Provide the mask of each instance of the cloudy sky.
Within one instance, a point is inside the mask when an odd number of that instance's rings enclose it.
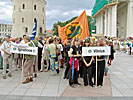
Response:
[[[82,10],[86,10],[87,11],[87,15],[91,15],[91,11],[95,2],[95,0],[45,0],[47,1],[46,10],[46,23],[47,29],[51,29],[53,24],[58,21],[66,21],[72,18],[73,17],[78,16],[84,11]],[[0,0],[0,23],[12,23],[12,4],[11,0]]]

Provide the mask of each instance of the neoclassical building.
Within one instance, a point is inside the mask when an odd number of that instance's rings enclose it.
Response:
[[[11,36],[14,37],[20,37],[24,35],[25,34],[30,35],[32,32],[32,28],[33,30],[35,20],[37,20],[37,25],[38,23],[37,28],[38,26],[37,31],[38,34],[41,33],[43,34],[46,33],[46,16],[45,12],[46,2],[45,0],[12,0],[13,9],[12,20],[13,27]]]
[[[133,0],[96,0],[92,13],[93,18],[96,18],[96,33],[99,34],[103,34],[105,36],[117,37],[120,38],[133,37]]]
[[[0,38],[5,38],[6,34],[7,35],[11,36],[12,28],[12,24],[0,23]]]

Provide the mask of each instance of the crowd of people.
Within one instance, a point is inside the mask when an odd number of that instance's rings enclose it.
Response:
[[[129,38],[122,39],[116,38],[112,38],[113,44],[115,49],[125,53],[129,55],[132,55],[133,53],[133,38],[131,37],[127,37]]]
[[[69,85],[74,88],[75,84],[80,85],[81,85],[77,79],[82,78],[84,83],[84,87],[89,85],[93,87],[97,84],[97,86],[101,87],[103,86],[103,82],[104,76],[107,76],[108,70],[108,66],[110,66],[114,58],[114,55],[115,51],[113,45],[114,44],[113,39],[110,39],[106,37],[102,38],[89,37],[88,39],[82,40],[82,41],[77,38],[73,39],[68,39],[66,43],[64,45],[64,41],[63,41],[58,37],[44,37],[46,38],[39,37],[35,37],[35,40],[30,40],[30,36],[23,35],[23,38],[17,38],[13,39],[9,37],[11,36],[6,36],[4,40],[1,40],[0,45],[0,53],[1,59],[0,57],[1,62],[0,67],[3,73],[3,79],[4,79],[8,78],[6,74],[8,73],[8,77],[12,77],[13,73],[12,68],[12,62],[14,61],[16,68],[16,72],[19,68],[24,70],[23,71],[25,79],[22,84],[30,83],[28,82],[33,82],[33,78],[37,77],[38,72],[50,72],[50,75],[60,75],[61,71],[61,67],[65,69],[64,75],[64,79],[68,79],[69,81]],[[97,83],[96,80],[96,57],[94,56],[82,56],[82,47],[89,47],[89,46],[93,47],[106,46],[110,46],[111,48],[111,55],[107,56],[97,56],[98,65],[97,78]],[[38,47],[38,55],[36,56],[25,54],[14,54],[10,52],[10,50],[11,46],[15,46],[19,48],[34,47]]]

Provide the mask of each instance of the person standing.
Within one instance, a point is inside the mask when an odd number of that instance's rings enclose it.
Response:
[[[5,40],[1,46],[1,50],[4,52],[3,59],[3,79],[6,79],[6,72],[8,62],[9,64],[9,72],[8,76],[11,77],[12,77],[12,73],[11,75],[12,69],[12,56],[11,58],[12,54],[10,51],[11,45],[10,36],[6,36],[5,39]]]
[[[34,58],[33,68],[34,70],[34,77],[36,78],[37,77],[38,67],[38,56],[37,54]],[[35,47],[43,48],[43,46],[40,42],[39,43],[35,37],[35,40],[30,41],[34,44],[34,48]]]
[[[99,56],[101,55],[97,56],[97,87],[98,86],[101,88],[103,85],[104,72],[105,66],[105,57],[103,56]],[[97,43],[97,46],[104,46],[104,44],[103,40],[99,40]],[[94,78],[95,82],[96,84],[96,76],[95,78],[96,75],[94,76],[95,80]]]
[[[28,82],[33,82],[33,68],[34,56],[33,55],[25,54],[24,56],[25,60],[23,68],[24,76],[25,77],[25,81],[23,81],[23,84],[30,83]],[[35,45],[31,40],[30,42],[30,37],[28,36],[26,36],[25,40],[25,44],[12,44],[13,46],[22,47],[36,47],[33,45]]]
[[[70,67],[70,66],[69,62],[70,58],[68,54],[69,50],[70,52],[71,40],[67,40],[67,45],[66,43],[65,49],[66,61],[66,67],[64,75],[64,79],[68,79],[68,74]]]
[[[58,60],[58,56],[57,58],[56,53],[57,46],[55,44],[53,39],[50,39],[49,42],[48,50],[50,53],[50,61],[51,71],[51,75],[54,75],[55,74],[54,72],[56,69],[56,74],[58,74],[59,74]]]
[[[115,51],[113,45],[113,44],[110,40],[109,45],[111,48],[111,56],[110,54],[109,59],[108,66],[110,66],[111,65],[113,60],[114,60],[114,55]]]
[[[48,72],[49,66],[49,59],[48,46],[49,44],[47,39],[47,42],[44,42],[44,46],[42,52],[42,57],[41,64],[41,68],[40,72],[43,72],[44,66],[44,60],[46,60],[47,67],[45,71],[46,72]]]
[[[59,44],[59,39],[56,40],[56,45],[59,49],[60,51],[60,55],[58,57],[58,64],[60,72],[62,70],[60,69],[61,67],[61,62],[62,56],[61,49],[63,48],[61,44]]]
[[[41,65],[42,53],[43,48],[40,48],[39,46],[38,51],[38,68],[39,72],[41,69]],[[39,42],[42,46],[43,45],[43,41],[42,43],[43,38],[41,37],[39,38]]]
[[[74,88],[75,88],[74,84],[82,85],[78,82],[78,78],[79,64],[79,59],[78,61],[79,57],[81,57],[80,53],[79,55],[80,51],[79,44],[79,39],[77,38],[73,41],[75,42],[75,46],[74,44],[70,49],[70,54],[69,52],[70,59],[69,63],[71,67],[71,70],[69,80],[69,85]]]
[[[83,58],[83,74],[84,86],[87,86],[88,84],[88,80],[89,78],[89,85],[93,87],[95,86],[93,86],[94,84],[92,81],[92,65],[93,57],[91,56],[86,56],[84,57]],[[85,47],[89,47],[90,43],[89,40],[85,40]],[[87,77],[87,71],[88,72],[88,79]]]

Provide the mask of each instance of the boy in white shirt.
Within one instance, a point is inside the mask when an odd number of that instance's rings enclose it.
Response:
[[[12,58],[11,57],[12,53],[10,53],[11,44],[10,37],[11,36],[7,36],[6,35],[5,40],[1,46],[1,50],[4,52],[3,59],[3,79],[6,79],[6,70],[7,66],[6,68],[7,63],[9,63],[9,72],[8,76],[11,77],[12,77],[11,73],[12,69]]]

